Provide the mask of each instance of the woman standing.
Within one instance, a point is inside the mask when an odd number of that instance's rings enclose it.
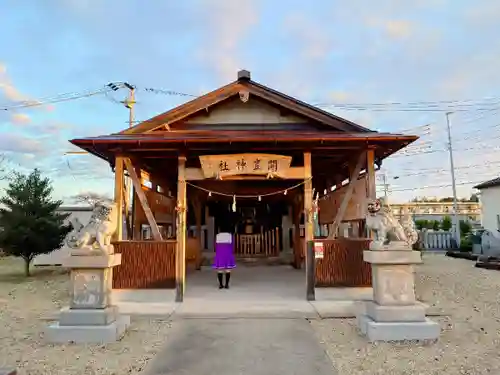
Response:
[[[229,289],[230,274],[231,270],[236,267],[234,255],[234,251],[233,236],[229,233],[226,232],[217,234],[216,239],[215,250],[215,257],[213,267],[218,272],[217,275],[219,283],[219,289]],[[225,283],[223,284],[224,273],[225,275]]]

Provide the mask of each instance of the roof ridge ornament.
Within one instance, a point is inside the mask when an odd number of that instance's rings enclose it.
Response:
[[[250,94],[248,90],[240,90],[239,93],[239,97],[240,99],[243,103],[247,103],[249,99]]]
[[[237,80],[239,81],[243,81],[243,80],[247,81],[251,80],[251,75],[250,71],[246,70],[243,69],[243,70],[238,71],[237,76]]]

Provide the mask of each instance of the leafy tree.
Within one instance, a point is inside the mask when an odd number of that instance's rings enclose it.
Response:
[[[479,198],[477,194],[472,194],[469,199],[470,202],[479,202]]]
[[[7,180],[12,172],[12,170],[13,169],[9,168],[9,161],[4,154],[0,154],[0,180]]]
[[[418,230],[422,230],[422,229],[426,228],[426,224],[427,220],[415,220],[415,225]]]
[[[60,214],[56,211],[63,202],[51,200],[52,187],[50,179],[41,177],[40,170],[36,169],[27,175],[14,173],[5,192],[4,196],[0,198],[0,229],[0,246],[6,254],[22,258],[25,262],[25,275],[30,276],[30,264],[34,257],[40,254],[47,254],[62,246],[65,238],[71,230],[71,225],[65,225],[64,221],[70,214]]]
[[[441,229],[445,230],[443,231],[447,231],[451,230],[452,226],[452,222],[450,217],[449,216],[445,216],[442,221],[441,224]]]
[[[461,235],[465,236],[465,235],[469,234],[472,228],[472,226],[469,222],[464,220],[460,220],[459,224],[460,230]]]
[[[434,231],[438,231],[440,228],[440,222],[437,220],[433,220],[432,223],[432,228]]]
[[[439,202],[453,202],[454,200],[454,198],[452,197],[445,197],[440,199],[439,198]]]

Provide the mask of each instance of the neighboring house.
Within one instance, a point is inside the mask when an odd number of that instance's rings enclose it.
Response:
[[[33,261],[33,265],[37,266],[50,265],[61,265],[63,258],[69,255],[70,250],[65,244],[63,247],[48,254],[43,254],[36,257]],[[93,206],[62,206],[57,210],[62,213],[70,213],[70,216],[66,220],[68,223],[71,219],[76,217],[83,225],[87,224],[92,214]]]
[[[480,191],[479,197],[481,204],[481,210],[482,218],[481,222],[484,229],[495,232],[500,229],[500,177],[484,182],[474,187]]]
[[[415,220],[433,220],[442,221],[444,217],[453,215],[453,202],[410,202],[406,203],[390,203],[391,208],[395,216],[398,217],[407,210]],[[481,204],[477,202],[457,202],[458,216],[459,220],[468,221],[472,223],[478,222],[480,220],[481,212]]]

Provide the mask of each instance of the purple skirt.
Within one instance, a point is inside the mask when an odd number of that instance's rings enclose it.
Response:
[[[218,243],[215,245],[216,251],[215,258],[214,260],[213,269],[223,270],[226,269],[232,269],[236,267],[234,254],[233,253],[233,244],[229,243]]]

